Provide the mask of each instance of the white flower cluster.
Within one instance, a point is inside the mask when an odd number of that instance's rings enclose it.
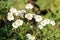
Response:
[[[26,15],[25,13],[25,18],[29,19],[27,20],[32,20],[33,17],[37,23],[38,22],[41,24],[39,25],[38,26],[39,29],[43,29],[43,26],[47,26],[45,25],[50,24],[54,26],[55,25],[55,21],[50,20],[48,19],[42,20],[42,16],[30,13],[27,13]],[[23,16],[24,14],[22,14],[27,12],[24,10],[16,10],[15,8],[11,8],[10,11],[11,12],[8,12],[7,16],[8,14],[7,18],[9,21],[14,20],[14,16],[12,15],[18,16],[23,18]],[[23,20],[21,20],[17,22],[15,22],[11,25],[16,28],[19,26],[20,23],[22,26],[23,22],[21,23],[19,22]]]
[[[16,10],[15,8],[11,8],[10,11],[11,12],[8,12],[7,18],[9,21],[14,20],[14,16],[12,15],[23,17],[23,13],[27,13],[26,12],[25,10]]]
[[[7,18],[9,21],[14,20],[14,17],[12,13],[10,12],[8,12]]]
[[[13,25],[13,28],[19,28],[17,27],[22,26],[23,22],[21,19],[17,19],[14,23],[13,21],[12,27]]]
[[[11,21],[14,20],[14,16],[18,16],[23,18],[23,13],[27,13],[26,12],[25,10],[16,10],[15,8],[11,8],[10,11],[9,13],[8,11],[7,18],[10,22]],[[12,28],[17,28],[17,27],[22,25],[23,23],[24,22],[20,19],[18,19],[14,22],[13,22],[12,26],[14,27]]]
[[[34,15],[30,13],[29,13],[25,15],[25,18],[29,19],[27,20],[32,20],[33,16],[36,22],[40,22],[40,26],[39,24],[38,27],[39,29],[43,29],[43,26],[47,26],[45,25],[50,24],[53,26],[56,24],[55,21],[47,19],[43,20],[42,21],[42,16],[38,15],[35,15],[34,13]],[[25,8],[28,9],[32,9],[33,8],[33,4],[32,6],[29,2],[28,4],[26,4]]]
[[[27,40],[35,40],[35,36],[33,36],[30,34],[26,34]]]
[[[25,15],[25,18],[29,19],[27,20],[32,20],[33,17],[37,23],[38,22],[42,21],[42,16],[33,14],[31,13],[29,13]]]
[[[55,21],[48,19],[43,20],[42,16],[30,13],[26,13],[26,11],[24,10],[18,10],[14,8],[11,8],[9,13],[8,11],[7,18],[10,22],[11,21],[14,20],[14,15],[15,16],[22,17],[20,18],[25,18],[29,20],[32,20],[33,17],[38,24],[39,22],[39,25],[37,27],[40,29],[44,29],[42,28],[48,24],[51,24],[53,26],[56,24]],[[15,20],[15,22],[12,23],[13,28],[18,28],[18,27],[23,25],[23,21],[24,20],[19,19]],[[35,36],[33,36],[30,34],[26,34],[27,40],[35,40]],[[26,5],[25,8],[28,9],[32,9],[33,8],[33,4],[32,6],[30,3]],[[25,14],[24,15],[24,13],[25,13]]]
[[[41,21],[39,25],[38,26],[39,29],[43,29],[43,26],[47,26],[45,25],[50,24],[53,26],[56,24],[55,21],[47,19],[46,19],[42,21]]]

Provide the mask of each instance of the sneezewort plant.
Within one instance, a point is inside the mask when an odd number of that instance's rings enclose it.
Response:
[[[11,8],[7,15],[8,15],[7,18],[9,18],[8,16],[11,15],[14,17],[14,19],[9,19],[11,21],[13,20],[14,22],[12,22],[12,26],[13,26],[13,28],[17,29],[20,28],[23,32],[20,31],[21,33],[23,35],[25,30],[29,29],[29,30],[34,31],[29,34],[33,33],[34,34],[39,35],[35,33],[36,32],[38,33],[38,31],[36,31],[38,29],[40,33],[40,30],[42,31],[45,27],[48,27],[46,25],[48,25],[51,24],[53,26],[55,25],[55,22],[51,22],[51,20],[50,19],[43,19],[43,17],[42,16],[34,13],[33,12],[32,10],[31,13],[30,12],[28,12],[25,10],[26,8],[22,10],[21,9]],[[36,25],[33,24],[31,24],[31,22],[35,21]],[[31,5],[29,6],[30,8],[27,10],[32,9],[33,7],[31,7]],[[16,20],[19,20],[20,19],[20,21],[17,22]],[[24,27],[24,22],[26,25]],[[9,12],[13,14],[9,14]],[[20,21],[24,21],[20,23]],[[27,28],[25,29],[26,26],[27,25]],[[22,39],[23,39],[23,36],[22,36]],[[25,21],[27,21],[27,23]],[[26,35],[27,33],[25,33]],[[33,37],[31,39],[32,40]],[[21,23],[21,26],[20,26]],[[29,7],[27,6],[27,7]],[[25,19],[27,19],[25,20]],[[25,36],[27,36],[25,35]],[[34,35],[36,37],[36,36]],[[34,14],[34,15],[33,14]],[[34,20],[33,19],[34,19]],[[32,21],[33,20],[33,21]],[[54,24],[53,24],[54,23]],[[14,27],[15,26],[15,27]],[[35,38],[34,39],[35,39]]]
[[[11,20],[14,20],[14,14],[15,16],[19,16],[20,17],[19,15],[23,16],[24,15],[26,16],[22,18],[26,18],[27,20],[32,20],[32,18],[34,18],[36,22],[40,22],[40,23],[42,26],[46,26],[46,24],[49,24],[49,23],[53,25],[55,25],[55,22],[54,21],[51,21],[51,23],[50,23],[50,20],[49,19],[46,19],[44,20],[42,19],[42,16],[39,15],[37,15],[36,14],[34,15],[32,13],[26,13],[26,11],[25,10],[22,10],[20,11],[14,8],[11,8],[9,13],[8,11],[7,19],[11,21]],[[27,24],[30,23],[30,21],[27,22]],[[26,14],[23,14],[23,13],[26,13]],[[15,24],[13,23],[15,25]],[[22,15],[21,14],[22,14]],[[11,15],[11,16],[10,16]],[[42,20],[43,20],[43,21]],[[47,23],[46,23],[47,22]],[[17,24],[18,24],[18,23]]]
[[[58,5],[60,2],[58,2],[59,0],[54,0],[51,2],[51,0],[48,1],[46,0],[45,1],[43,0],[41,1],[41,0],[38,0],[36,1],[34,0],[32,1],[32,0],[30,0],[31,1],[25,4],[24,4],[24,1],[28,1],[28,0],[24,0],[23,2],[22,0],[1,0],[2,1],[0,5],[0,12],[2,15],[4,17],[3,15],[6,15],[6,13],[9,13],[7,14],[7,18],[10,15],[14,17],[14,20],[12,18],[9,18],[10,21],[5,21],[5,19],[4,18],[1,19],[4,21],[3,23],[6,22],[4,27],[1,26],[1,28],[0,28],[0,40],[26,40],[27,38],[26,38],[26,35],[28,33],[35,37],[36,40],[59,40],[60,39],[60,34],[59,34],[60,32],[59,30],[60,28],[59,25],[60,25],[59,19],[60,19],[60,8],[58,8],[60,6]],[[31,13],[31,14],[35,14],[33,15],[34,16],[34,15],[40,15],[42,17],[42,20],[40,22],[37,22],[38,21],[37,18],[36,19],[37,21],[35,21],[34,17],[31,20],[28,20],[27,18],[25,18],[25,16],[26,14]],[[24,7],[26,4],[29,4],[31,2],[32,5],[34,6],[33,10],[34,9],[33,12],[32,9],[27,9]],[[22,26],[18,26],[21,23],[15,22],[17,20],[19,19],[23,21],[23,25]],[[12,24],[15,22],[16,24],[18,24],[16,28],[13,27]],[[9,9],[10,9],[10,7],[13,7],[14,10],[12,10],[13,12],[10,11]],[[34,5],[38,6],[35,8],[35,6]],[[59,6],[55,6],[55,4]],[[40,15],[40,13],[44,15]],[[44,21],[45,23],[43,23],[42,21]],[[43,26],[42,24],[44,24],[45,26]],[[6,2],[6,1],[8,1],[8,2]],[[6,3],[8,3],[7,5]],[[39,25],[41,25],[40,27]],[[42,25],[43,27],[41,27]],[[14,1],[14,4],[13,4]],[[50,3],[51,3],[51,6]],[[12,14],[9,14],[12,13]],[[35,4],[33,5],[33,4]],[[38,9],[40,9],[38,10]],[[17,12],[19,12],[17,13]],[[47,14],[45,15],[45,14]],[[43,18],[43,17],[45,17]],[[56,23],[56,22],[58,22]],[[4,25],[2,24],[2,25]],[[3,37],[3,36],[5,36]],[[5,1],[5,2],[4,2]],[[36,2],[36,3],[35,2]],[[11,5],[12,4],[12,5]],[[38,8],[37,8],[38,7]],[[14,12],[15,11],[15,12]],[[55,21],[54,21],[55,20]],[[41,23],[42,22],[42,23]],[[39,27],[38,27],[39,26]],[[48,33],[47,33],[48,32]],[[7,39],[8,38],[8,39]],[[32,39],[32,38],[31,39]]]
[[[12,10],[12,11],[10,11],[10,13],[8,12],[7,18],[8,17],[8,20],[12,21],[12,19],[9,19],[9,17],[8,16],[10,16],[10,14],[11,14],[14,18],[18,16],[18,17],[21,17],[21,18],[17,18],[17,19],[15,19],[15,20],[13,19],[15,22],[12,23],[12,25],[15,30],[17,28],[20,27],[21,28],[24,25],[25,22],[23,21],[23,19],[26,19],[27,23],[26,23],[27,26],[33,29],[31,29],[35,33],[33,30],[34,30],[35,27],[34,27],[35,25],[33,26],[33,25],[31,25],[31,20],[33,20],[32,22],[35,21],[37,22],[37,25],[36,26],[38,29],[43,30],[44,26],[48,25],[48,24],[51,24],[53,26],[55,25],[55,22],[50,20],[50,19],[46,19],[45,20],[42,18],[42,16],[30,13],[27,13],[26,10],[19,11],[16,9],[16,11],[13,11],[13,8],[9,10]],[[35,37],[31,36],[31,38],[29,39],[29,38],[27,40],[35,40]],[[23,15],[19,16],[22,13]],[[15,14],[18,14],[18,15],[15,15]],[[33,17],[35,20],[33,20]],[[21,16],[23,16],[23,18]],[[14,10],[15,10],[15,7]],[[24,13],[26,13],[24,14]],[[13,11],[13,12],[12,11]],[[17,12],[17,13],[16,13]],[[14,13],[15,13],[15,14]],[[24,15],[24,16],[23,15]],[[15,17],[14,17],[15,16]],[[22,19],[21,18],[22,18]],[[16,20],[16,21],[15,21]],[[38,25],[39,24],[39,25]],[[21,26],[21,27],[20,27]],[[32,26],[32,27],[31,27]]]

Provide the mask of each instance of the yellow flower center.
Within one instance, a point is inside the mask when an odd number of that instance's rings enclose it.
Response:
[[[38,19],[40,19],[40,16],[38,16]]]
[[[28,18],[30,18],[30,14],[28,14]]]
[[[12,16],[9,17],[12,18]]]

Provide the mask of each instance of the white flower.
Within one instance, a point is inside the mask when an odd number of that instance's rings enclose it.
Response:
[[[50,20],[48,19],[43,20],[47,23],[45,24],[49,24],[50,22]]]
[[[19,28],[17,27],[22,26],[23,22],[23,21],[19,19],[17,20],[12,24],[13,28]]]
[[[30,36],[32,37],[28,38],[28,40],[35,40],[35,37],[34,36]]]
[[[26,13],[26,10],[18,10],[18,13]]]
[[[19,15],[17,16],[21,16],[19,17],[24,18],[23,16],[25,15],[23,14],[27,12],[24,10],[18,10]]]
[[[12,15],[14,14],[10,12],[8,12],[7,16]]]
[[[42,16],[38,15],[35,15],[34,17],[36,22],[40,22],[42,20]]]
[[[32,34],[28,34],[25,36],[29,39],[26,40],[35,40],[35,36],[30,35]]]
[[[20,14],[21,12],[22,14],[21,10],[16,11]]]
[[[17,39],[12,39],[15,40]]]
[[[26,13],[26,11],[25,10],[21,10],[21,13]]]
[[[27,20],[32,20],[33,16],[34,15],[29,13],[25,15],[25,18],[29,19]]]
[[[19,14],[17,10],[15,8],[11,8],[10,11],[12,13],[16,16],[20,15]]]
[[[43,26],[41,25],[38,26],[39,29],[43,29]]]
[[[18,16],[22,17],[20,18],[24,18],[23,15],[23,14],[20,10],[18,11],[19,15]]]
[[[24,18],[24,15],[22,13],[18,15],[21,16],[19,17]]]
[[[42,26],[46,26],[46,22],[45,21],[41,21],[40,23]]]
[[[14,20],[14,16],[10,15],[8,16],[7,17],[7,18],[9,21]]]
[[[11,8],[10,11],[10,12],[15,13],[17,10],[15,8]]]
[[[18,28],[18,26],[14,21],[12,25],[13,27],[14,28]]]
[[[25,8],[28,9],[32,9],[33,8],[33,4],[32,6],[29,2],[29,4],[26,4]]]
[[[50,21],[50,24],[54,26],[56,24],[55,21],[51,20],[53,21]]]
[[[16,11],[17,12],[13,13],[15,16],[19,16],[19,13]]]
[[[26,36],[29,40],[31,38],[31,34],[27,33],[29,34],[26,34]]]
[[[14,22],[19,26],[22,26],[23,22],[22,20],[18,19]]]
[[[31,40],[35,40],[35,35],[34,37],[33,35]]]
[[[22,13],[18,15],[21,16],[19,17],[24,18],[24,15]]]

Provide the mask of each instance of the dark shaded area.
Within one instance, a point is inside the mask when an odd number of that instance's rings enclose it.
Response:
[[[46,10],[42,10],[40,14],[45,15],[49,12]]]
[[[16,39],[17,40],[21,40],[21,38],[18,33],[18,31],[16,32],[17,31],[12,31],[12,26],[11,22],[8,22],[5,24],[6,26],[2,28],[0,28],[0,40],[10,40]],[[2,23],[2,25],[3,25],[3,24]],[[0,25],[0,27],[1,27],[1,26]],[[13,38],[14,39],[12,39],[12,38]]]
[[[33,6],[34,4],[34,7],[38,8],[39,11],[40,9],[40,7],[36,4],[34,2]]]
[[[35,27],[37,23],[34,18],[32,18],[31,23],[31,25],[35,25]]]
[[[48,11],[47,9],[43,10],[37,10],[33,9],[33,12],[38,15],[45,15],[49,12]]]
[[[57,13],[60,11],[56,10],[56,14]]]
[[[35,2],[38,0],[31,0]]]
[[[4,27],[5,23],[4,21],[0,19],[0,28]]]
[[[32,30],[28,30],[27,29],[26,34],[28,33],[32,34],[34,32]]]

